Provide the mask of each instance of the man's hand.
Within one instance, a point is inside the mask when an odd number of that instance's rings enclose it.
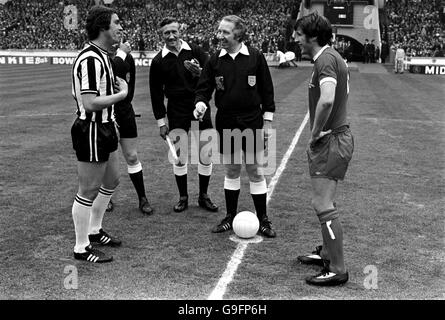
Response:
[[[311,134],[311,138],[309,142],[309,146],[312,150],[315,146],[315,145],[317,142],[318,141],[326,135],[330,134],[332,131],[333,130],[330,130],[326,131],[322,131],[317,135],[316,136],[312,135]]]
[[[166,138],[169,132],[169,129],[167,125],[164,125],[160,127],[160,135],[165,141],[166,139]]]
[[[116,82],[114,86],[115,91],[122,96],[122,100],[123,99],[127,96],[128,92],[128,85],[126,81],[119,77],[116,77]]]
[[[129,42],[127,40],[125,43],[121,43],[119,47],[120,49],[121,50],[127,54],[129,54],[131,51],[131,46]]]
[[[187,60],[184,61],[184,65],[186,69],[190,72],[191,72],[194,77],[199,77],[201,73],[202,68],[200,67],[199,62],[195,59],[193,59],[189,61]]]
[[[202,121],[204,115],[207,109],[207,107],[205,103],[201,101],[199,102],[197,102],[195,106],[195,110],[193,111],[193,115],[197,120]]]
[[[268,139],[272,137],[273,133],[272,125],[272,121],[265,120],[264,123],[263,127],[264,135],[264,142],[267,143]]]

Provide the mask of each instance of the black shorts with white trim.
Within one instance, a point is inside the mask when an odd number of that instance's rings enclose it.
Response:
[[[71,129],[71,133],[73,148],[75,150],[78,161],[85,162],[103,162],[108,161],[110,153],[116,151],[118,147],[118,138],[114,122],[99,123],[77,118],[74,122]]]

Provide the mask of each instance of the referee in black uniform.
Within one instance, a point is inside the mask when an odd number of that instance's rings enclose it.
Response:
[[[120,138],[120,143],[124,157],[127,163],[127,169],[128,173],[137,193],[139,201],[139,210],[145,214],[150,215],[154,212],[147,198],[145,190],[142,165],[138,157],[137,148],[137,139],[138,133],[134,110],[132,105],[132,101],[134,96],[136,77],[136,69],[134,59],[130,53],[131,49],[128,41],[120,44],[119,48],[114,53],[113,64],[113,68],[116,76],[126,80],[128,84],[128,94],[126,98],[116,104],[115,111],[115,115],[118,126]],[[110,199],[109,207],[113,205]]]
[[[231,15],[223,18],[219,25],[217,36],[220,41],[222,49],[213,54],[204,68],[200,78],[196,92],[196,107],[195,112],[200,120],[205,115],[201,112],[208,107],[212,94],[215,89],[215,104],[218,109],[215,120],[216,128],[222,140],[226,140],[223,133],[224,129],[247,131],[253,131],[254,143],[248,143],[247,138],[241,147],[246,158],[245,163],[250,182],[250,189],[257,215],[260,221],[260,232],[267,237],[276,237],[275,233],[268,218],[266,205],[267,191],[266,181],[260,169],[257,145],[264,146],[264,142],[257,143],[256,138],[264,139],[262,134],[257,136],[256,131],[264,129],[265,132],[270,132],[275,109],[273,84],[267,63],[262,53],[255,49],[246,46],[242,41],[246,33],[245,22],[237,16]],[[220,151],[223,155],[226,172],[224,186],[227,213],[225,218],[211,231],[216,232],[223,232],[231,229],[233,220],[237,212],[237,207],[240,190],[240,176],[242,164],[233,155],[240,154],[241,150],[234,150],[238,147],[232,142],[229,149],[221,140],[220,145]],[[250,157],[256,161],[247,161]]]
[[[179,22],[174,18],[166,17],[160,24],[160,33],[165,45],[152,61],[149,78],[153,112],[160,128],[160,136],[165,140],[170,130],[177,129],[190,130],[192,121],[196,121],[193,116],[196,86],[201,72],[201,67],[208,61],[208,55],[199,47],[181,40],[179,30]],[[210,211],[217,211],[218,207],[212,202],[207,193],[210,178],[212,171],[212,164],[209,155],[203,155],[199,160],[198,168],[199,180],[199,192],[198,205]],[[174,207],[174,211],[179,212],[184,211],[188,206],[187,175],[187,163],[178,162],[173,168],[180,196],[179,202]],[[204,130],[212,128],[210,109],[203,116],[199,124],[199,130]],[[168,98],[167,109],[164,104],[164,98]],[[206,144],[200,142],[200,150]],[[168,119],[167,125],[166,115]]]

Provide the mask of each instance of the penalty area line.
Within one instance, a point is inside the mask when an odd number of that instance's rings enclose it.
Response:
[[[233,279],[237,269],[241,262],[249,243],[245,242],[240,242],[233,253],[222,275],[217,284],[207,299],[208,300],[222,300],[228,286]],[[277,169],[268,186],[268,191],[266,203],[268,204],[273,194],[275,187],[278,182],[281,175],[285,169],[288,161],[292,154],[298,142],[302,132],[309,119],[309,112],[307,112],[300,126],[294,136],[291,143],[283,157],[279,167]]]

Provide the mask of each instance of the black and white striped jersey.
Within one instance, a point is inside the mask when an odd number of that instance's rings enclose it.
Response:
[[[110,58],[107,52],[91,42],[88,46],[81,51],[75,60],[72,71],[72,93],[77,105],[77,116],[82,120],[86,120],[94,122],[103,123],[115,121],[114,112],[114,104],[100,111],[93,112],[89,112],[85,110],[82,100],[82,94],[95,94],[101,96],[114,94],[114,89],[115,79]]]

